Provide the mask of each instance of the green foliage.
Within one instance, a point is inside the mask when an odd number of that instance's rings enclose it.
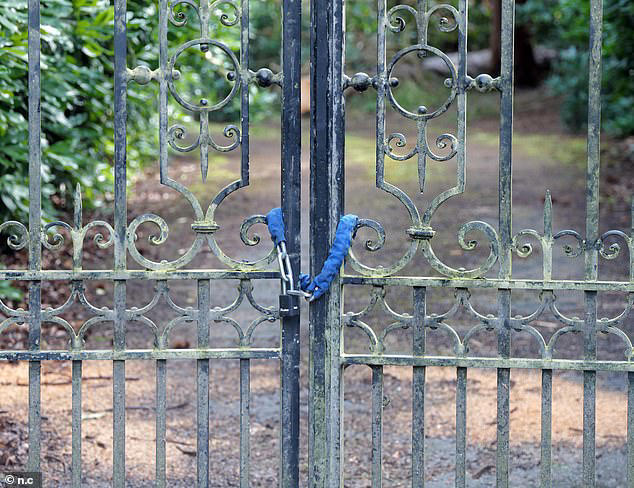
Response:
[[[112,108],[113,104],[112,73],[112,40],[113,8],[106,2],[98,0],[77,0],[73,2],[58,0],[44,0],[42,4],[42,49],[41,54],[42,76],[42,200],[44,213],[50,215],[54,212],[54,202],[63,203],[77,182],[81,182],[88,201],[99,202],[111,176],[110,166],[113,150]],[[0,165],[0,217],[25,219],[28,208],[28,168],[27,11],[25,2],[7,3],[0,7],[0,20],[3,28],[0,34]],[[131,33],[131,49],[141,52],[143,43],[142,26],[132,24]],[[141,159],[143,147],[132,136],[130,159],[133,170]],[[132,109],[131,120],[140,120],[131,124],[135,129],[144,127],[143,118]]]
[[[44,217],[51,218],[60,206],[69,205],[76,182],[81,184],[86,205],[100,205],[112,190],[113,128],[113,27],[114,9],[109,0],[41,0],[41,17],[42,202]],[[28,212],[28,113],[27,0],[0,3],[0,222],[9,219],[26,220]],[[157,89],[155,85],[140,86],[130,83],[128,93],[128,172],[132,173],[157,157]],[[211,49],[212,59],[201,56],[200,50],[193,47],[182,54],[177,67],[185,73],[178,84],[184,95],[194,100],[199,96],[222,98],[230,85],[225,75],[231,68],[220,49]],[[152,69],[157,68],[158,50],[158,16],[156,2],[128,0],[128,66],[146,65]],[[254,42],[259,63],[274,60],[279,67],[280,27],[269,27],[266,42]],[[279,23],[279,0],[255,3],[252,10],[259,23],[251,27],[261,30]],[[188,24],[182,27],[170,26],[169,37],[170,48],[199,36],[197,20],[188,9]],[[240,26],[227,27],[212,21],[210,36],[225,43],[235,52],[239,51]],[[252,115],[264,114],[278,95],[272,89],[260,90],[251,90]],[[213,120],[239,120],[239,95],[224,110],[214,113]],[[170,123],[193,119],[179,107],[172,103]],[[236,16],[230,6],[220,3],[222,12],[213,12],[220,18],[221,13]],[[199,93],[203,88],[209,93]]]
[[[22,291],[16,287],[12,286],[12,282],[3,280],[0,280],[0,298],[4,301],[13,301],[17,302],[23,299],[24,295]]]
[[[42,191],[43,212],[50,217],[54,212],[54,203],[64,204],[77,182],[81,183],[88,201],[99,204],[112,179],[110,167],[113,151],[113,112],[112,51],[113,9],[107,0],[42,0],[41,37]],[[27,13],[26,2],[7,2],[0,6],[0,87],[0,219],[12,218],[25,219],[28,209],[28,166]],[[131,169],[138,168],[148,148],[140,139],[149,122],[147,111],[141,103],[132,103],[130,113],[131,135],[129,157]],[[148,40],[144,22],[130,22],[130,44],[132,57],[141,57]],[[145,7],[142,13],[152,15],[152,7]]]
[[[528,0],[524,5],[518,5],[518,22],[526,22],[533,27],[535,38],[542,43],[559,51],[559,58],[554,63],[548,82],[553,92],[563,97],[562,118],[565,124],[573,130],[578,130],[584,127],[587,118],[589,37],[589,0]],[[634,3],[629,0],[614,0],[605,4],[604,11],[602,60],[603,64],[602,103],[602,127],[608,134],[619,137],[634,133],[634,94],[632,74],[634,63],[634,28]]]
[[[348,2],[346,6],[346,64],[349,69],[354,71],[358,70],[369,71],[372,66],[376,64],[376,48],[377,14],[376,5],[371,2]],[[487,0],[469,0],[469,21],[468,40],[469,50],[479,50],[488,48],[491,23],[491,3]],[[428,32],[428,44],[438,48],[447,53],[454,52],[458,50],[457,30],[449,33],[443,32],[438,28],[442,18],[447,19],[449,25],[456,25],[448,9],[440,9],[430,18]],[[399,22],[395,19],[399,17],[406,23],[403,32],[394,33],[388,30],[386,34],[387,49],[391,52],[419,43],[416,20],[411,13],[401,10],[395,13],[393,17],[386,19],[394,25]],[[419,6],[417,0],[399,0],[388,2],[388,10],[397,5],[407,5],[415,9]],[[440,4],[451,4],[455,6],[457,2],[446,2],[439,0],[429,0],[428,9]]]

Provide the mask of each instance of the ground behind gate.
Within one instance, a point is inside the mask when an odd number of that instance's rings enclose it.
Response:
[[[516,229],[530,226],[540,229],[545,189],[552,191],[556,228],[584,229],[584,139],[563,134],[557,121],[544,116],[536,93],[519,94],[515,145],[514,212]],[[474,219],[497,223],[497,140],[495,120],[485,120],[469,130],[467,192],[438,212],[439,232],[435,240],[440,255],[463,265],[475,264],[485,254],[460,252],[454,235],[459,224]],[[351,120],[347,144],[346,210],[384,222],[389,239],[380,258],[366,257],[388,263],[402,252],[407,214],[397,201],[373,188],[374,152],[372,121]],[[239,226],[244,218],[279,205],[279,128],[254,126],[251,137],[251,186],[226,202],[217,214],[223,226],[220,244],[239,255],[252,256],[239,240]],[[85,484],[92,487],[109,486],[112,466],[112,367],[110,362],[84,362],[82,452]],[[211,487],[238,486],[239,419],[239,364],[235,361],[211,361]],[[167,463],[170,486],[192,487],[195,478],[196,428],[195,361],[172,361],[168,367]],[[42,376],[43,464],[48,487],[70,485],[71,395],[70,363],[44,363]],[[154,400],[154,362],[130,361],[127,365],[127,461],[128,487],[152,486],[155,453]],[[269,487],[276,485],[279,454],[279,367],[275,361],[251,361],[252,398],[252,486]],[[511,486],[538,486],[539,475],[540,372],[513,370],[511,377]],[[426,427],[427,478],[433,488],[453,485],[455,416],[455,369],[429,368],[427,376]],[[582,386],[580,373],[555,373],[553,385],[553,471],[555,486],[573,487],[581,484]],[[597,487],[625,487],[626,400],[624,375],[599,376],[597,399]],[[495,479],[495,370],[468,371],[468,486],[492,487]],[[411,415],[411,368],[385,368],[384,485],[398,487],[410,484]],[[369,487],[370,465],[370,369],[358,365],[345,371],[345,487]],[[148,256],[168,258],[182,254],[191,242],[191,210],[178,195],[159,189],[157,171],[151,168],[130,189],[130,217],[149,211],[161,214],[170,224],[170,238],[159,248],[139,244]],[[26,459],[28,387],[28,366],[23,363],[0,368],[0,464],[10,467],[22,465]],[[208,185],[200,184],[200,171],[196,160],[175,158],[171,169],[203,199],[236,173],[238,154],[212,158]],[[632,178],[622,173],[620,178],[604,181],[603,227],[627,229],[629,225],[624,183]],[[301,477],[305,485],[307,474],[307,317],[304,309],[302,329],[301,452]],[[387,178],[415,195],[418,177],[411,162],[387,162]],[[433,196],[453,182],[455,167],[450,163],[430,163],[426,193]],[[303,153],[303,269],[308,270],[308,150]],[[170,282],[173,299],[183,306],[196,304],[196,283]],[[212,283],[212,306],[227,306],[237,294],[235,282]],[[151,298],[151,283],[129,283],[128,306],[141,306]],[[519,277],[539,276],[541,261],[537,253],[527,260],[515,259],[514,270]],[[258,328],[257,345],[277,345],[279,338],[279,324],[266,322]],[[212,325],[212,345],[234,345],[235,333],[228,324]],[[264,305],[276,305],[277,283],[255,283],[255,297]],[[178,328],[171,347],[195,347],[195,325]],[[359,310],[368,301],[369,289],[346,291],[346,310]],[[96,283],[87,292],[97,305],[111,303],[112,291],[107,283]],[[429,301],[430,312],[443,313],[451,303],[451,292],[432,292]],[[583,264],[556,255],[559,277],[576,277]],[[536,307],[537,294],[516,294],[513,313],[528,313]],[[412,303],[406,290],[393,290],[387,298],[398,311],[408,311]],[[152,347],[146,333],[130,324],[127,347]],[[625,299],[616,295],[603,299],[600,310],[608,317],[620,313]],[[494,312],[496,295],[473,292],[473,302],[485,313]],[[560,357],[580,357],[581,339],[573,336],[560,347]],[[94,250],[87,254],[84,267],[108,267],[109,254]],[[448,354],[450,345],[441,335],[429,333],[428,350]],[[495,336],[484,334],[474,342],[482,355],[494,355]],[[514,355],[535,353],[530,338],[519,336],[513,338]],[[88,347],[110,347],[111,335],[106,328],[91,335]],[[361,335],[346,331],[346,348],[363,352],[367,346]],[[44,300],[53,304],[67,296],[65,285],[47,289]],[[582,315],[578,298],[573,295],[562,297],[563,310]],[[254,318],[254,309],[242,305],[232,316],[242,325]],[[600,341],[600,353],[607,358],[620,354],[618,342]],[[393,351],[407,351],[409,340],[405,333],[392,342]],[[603,273],[617,275],[623,269],[623,261],[608,262]],[[560,325],[545,318],[538,326],[549,334]],[[164,324],[170,313],[165,306],[154,315],[157,323]],[[214,266],[211,252],[198,259],[197,266]],[[65,263],[63,255],[45,258],[52,268]],[[427,274],[425,264],[417,261],[411,274]],[[470,324],[459,318],[455,326],[464,332]],[[265,229],[259,229],[264,238],[258,249],[268,247]],[[74,323],[81,322],[81,311],[68,317]],[[384,325],[378,316],[373,324],[379,331]],[[13,333],[14,347],[20,344],[20,333]],[[56,340],[54,330],[48,338],[52,345]],[[388,124],[403,125],[395,119],[388,119]]]

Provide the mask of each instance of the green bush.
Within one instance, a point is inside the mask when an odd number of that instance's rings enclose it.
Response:
[[[112,189],[113,129],[113,25],[114,11],[109,0],[41,0],[41,19],[42,201],[44,217],[51,218],[60,207],[68,206],[76,183],[82,183],[84,200],[87,205],[100,205]],[[27,9],[26,0],[0,3],[0,222],[10,219],[26,220],[28,213],[28,170]],[[157,87],[152,85],[141,87],[131,83],[128,92],[128,171],[132,173],[157,157]],[[156,2],[128,0],[128,67],[143,65],[156,69],[158,56],[158,16]],[[227,78],[216,76],[211,85],[203,83],[203,70],[193,68],[179,81],[186,87],[204,87],[216,94],[226,88]],[[260,62],[272,59],[279,64],[280,29],[272,28],[267,43],[260,46],[256,53]],[[169,32],[170,48],[198,36],[197,25],[190,11],[188,25],[178,28],[171,25]],[[253,89],[251,93],[253,114],[264,116],[279,92]],[[225,27],[213,22],[211,36],[239,50],[239,26]],[[212,120],[235,120],[239,113],[239,96],[221,113],[213,114]],[[269,18],[279,17],[279,0],[256,3],[254,15],[267,8],[271,11]],[[190,117],[177,107],[172,112],[170,124]],[[231,16],[235,14],[228,5],[220,4],[224,12]],[[186,62],[193,48],[180,61]]]
[[[104,0],[42,0],[41,55],[42,77],[41,83],[42,145],[42,202],[45,215],[54,215],[55,205],[64,205],[77,182],[81,183],[87,201],[97,204],[102,200],[104,192],[111,187],[111,163],[113,152],[113,120],[112,43],[113,8]],[[0,221],[9,218],[25,219],[28,211],[28,169],[27,10],[25,2],[12,3],[6,2],[0,8],[0,145]],[[148,156],[149,146],[140,137],[150,123],[149,108],[145,103],[131,103],[129,164],[133,170]],[[147,20],[130,23],[130,48],[132,57],[141,58],[148,41]],[[152,7],[145,7],[145,13],[152,15]]]
[[[551,74],[547,82],[551,89],[563,98],[562,119],[567,126],[574,130],[582,129],[587,122],[589,35],[590,0],[528,0],[524,5],[518,5],[518,21],[531,24],[536,40],[559,51],[559,58],[554,61]],[[602,129],[612,136],[623,137],[634,133],[634,96],[632,68],[634,64],[634,3],[630,0],[614,0],[604,5],[603,39],[602,114]]]

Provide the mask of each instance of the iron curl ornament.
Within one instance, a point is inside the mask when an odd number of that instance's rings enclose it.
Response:
[[[391,353],[385,339],[398,330],[410,330],[417,326],[434,331],[442,332],[450,341],[455,357],[468,357],[474,337],[482,332],[494,332],[504,326],[499,316],[492,314],[484,314],[476,310],[473,304],[471,291],[465,288],[454,288],[454,301],[444,313],[430,313],[418,318],[408,312],[397,312],[386,301],[387,286],[376,285],[372,287],[368,304],[358,312],[346,312],[342,314],[342,325],[361,330],[369,340],[368,347],[372,355],[378,356]],[[567,334],[582,334],[585,322],[577,316],[570,317],[559,310],[556,294],[548,289],[539,293],[539,303],[534,311],[524,316],[517,315],[509,319],[511,329],[516,333],[527,333],[536,344],[540,359],[547,360],[554,359],[559,340]],[[629,293],[624,311],[612,318],[601,318],[598,322],[598,332],[616,337],[623,343],[623,360],[630,361],[634,358],[633,342],[621,327],[634,308],[634,293]],[[561,325],[548,338],[533,324],[548,313]],[[453,322],[461,313],[475,324],[461,334]],[[380,321],[385,324],[381,331],[375,330],[367,321],[379,312],[388,317]]]
[[[465,113],[466,81],[466,52],[460,50],[458,66],[441,50],[429,44],[427,33],[433,19],[440,16],[435,28],[444,33],[458,31],[458,36],[465,36],[465,19],[455,7],[447,4],[438,4],[425,11],[419,11],[410,5],[396,5],[388,11],[379,11],[377,74],[372,79],[377,92],[376,186],[400,201],[408,213],[411,222],[405,233],[409,240],[408,248],[401,257],[389,266],[369,266],[361,262],[354,252],[350,253],[349,266],[362,276],[381,277],[391,276],[403,269],[420,250],[434,270],[445,276],[460,278],[481,278],[497,263],[500,250],[500,239],[496,231],[489,223],[481,221],[469,221],[460,226],[457,237],[460,248],[466,251],[473,251],[479,244],[475,237],[476,232],[483,236],[489,249],[488,255],[480,265],[470,269],[451,267],[438,258],[432,246],[432,239],[436,232],[432,225],[432,219],[437,209],[447,200],[464,193],[466,181],[466,173],[464,141],[466,118]],[[440,105],[431,108],[421,105],[414,111],[404,107],[398,100],[395,90],[397,86],[395,71],[400,62],[411,53],[420,57],[435,56],[442,60],[449,75],[443,85],[449,90],[446,98]],[[417,157],[419,185],[420,192],[424,192],[427,160],[444,162],[457,159],[456,185],[433,198],[425,211],[421,213],[409,195],[403,190],[385,179],[385,156],[395,161],[404,162]],[[407,137],[401,132],[393,132],[386,136],[385,115],[388,106],[402,117],[416,123],[417,135],[415,143],[406,153],[400,153],[396,150],[408,147]],[[417,42],[396,52],[388,62],[386,58],[386,32],[401,34],[407,27],[406,17],[414,17]],[[428,123],[445,114],[453,103],[458,103],[457,135],[446,132],[437,136],[433,144],[428,142]],[[385,232],[379,222],[366,219],[380,238],[376,245],[366,246],[367,250],[374,252],[381,250],[385,241]],[[353,83],[358,74],[347,82],[356,87]],[[446,151],[438,154],[437,149]]]
[[[234,192],[249,185],[248,121],[249,111],[249,86],[253,84],[261,88],[282,84],[282,75],[263,68],[255,72],[248,69],[247,48],[249,38],[248,11],[232,0],[201,1],[187,0],[176,0],[169,3],[167,19],[174,28],[183,28],[193,17],[197,22],[198,36],[178,45],[170,52],[166,35],[160,37],[160,70],[164,75],[159,80],[161,110],[159,123],[160,145],[160,184],[179,193],[191,206],[193,214],[191,228],[194,233],[193,243],[173,260],[153,260],[144,255],[137,247],[137,231],[144,226],[151,226],[155,231],[148,236],[150,245],[159,246],[167,242],[169,235],[169,225],[162,216],[151,213],[137,216],[127,227],[126,243],[132,259],[148,270],[166,271],[184,268],[206,247],[225,265],[234,270],[249,271],[266,269],[275,258],[275,251],[273,247],[261,258],[251,260],[233,258],[223,251],[217,241],[216,234],[221,228],[215,217],[217,208]],[[170,158],[167,147],[179,153],[187,153],[197,150],[200,154],[200,166],[202,181],[206,181],[209,169],[210,151],[224,153],[241,150],[240,178],[224,186],[211,200],[206,210],[190,188],[169,176]],[[214,52],[214,57],[223,61],[213,64],[214,73],[231,85],[227,93],[214,102],[204,97],[194,102],[181,92],[177,83],[181,78],[180,63],[184,53],[192,49],[197,49],[204,53],[203,62]],[[224,109],[238,97],[240,101],[241,124],[227,124],[221,131],[227,142],[221,142],[211,133],[209,120],[210,114]],[[190,141],[187,127],[180,123],[169,124],[167,106],[169,96],[183,110],[199,118],[199,133]],[[210,36],[210,24],[214,19],[222,25],[229,28],[236,26],[240,29],[240,53],[236,53],[225,43]],[[248,237],[250,228],[257,223],[262,223],[260,216],[252,216],[243,222],[240,233],[241,241],[247,246],[255,246],[261,241],[257,236]],[[194,16],[187,14],[188,9]]]

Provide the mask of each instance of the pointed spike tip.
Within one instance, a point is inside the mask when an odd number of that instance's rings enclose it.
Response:
[[[75,228],[78,229],[82,226],[82,201],[81,186],[79,181],[76,186],[74,198],[74,220]]]
[[[544,236],[548,238],[552,238],[552,199],[550,190],[546,190],[544,202],[543,218],[544,220]]]
[[[634,240],[634,195],[632,196],[631,209],[631,231],[632,237]]]

